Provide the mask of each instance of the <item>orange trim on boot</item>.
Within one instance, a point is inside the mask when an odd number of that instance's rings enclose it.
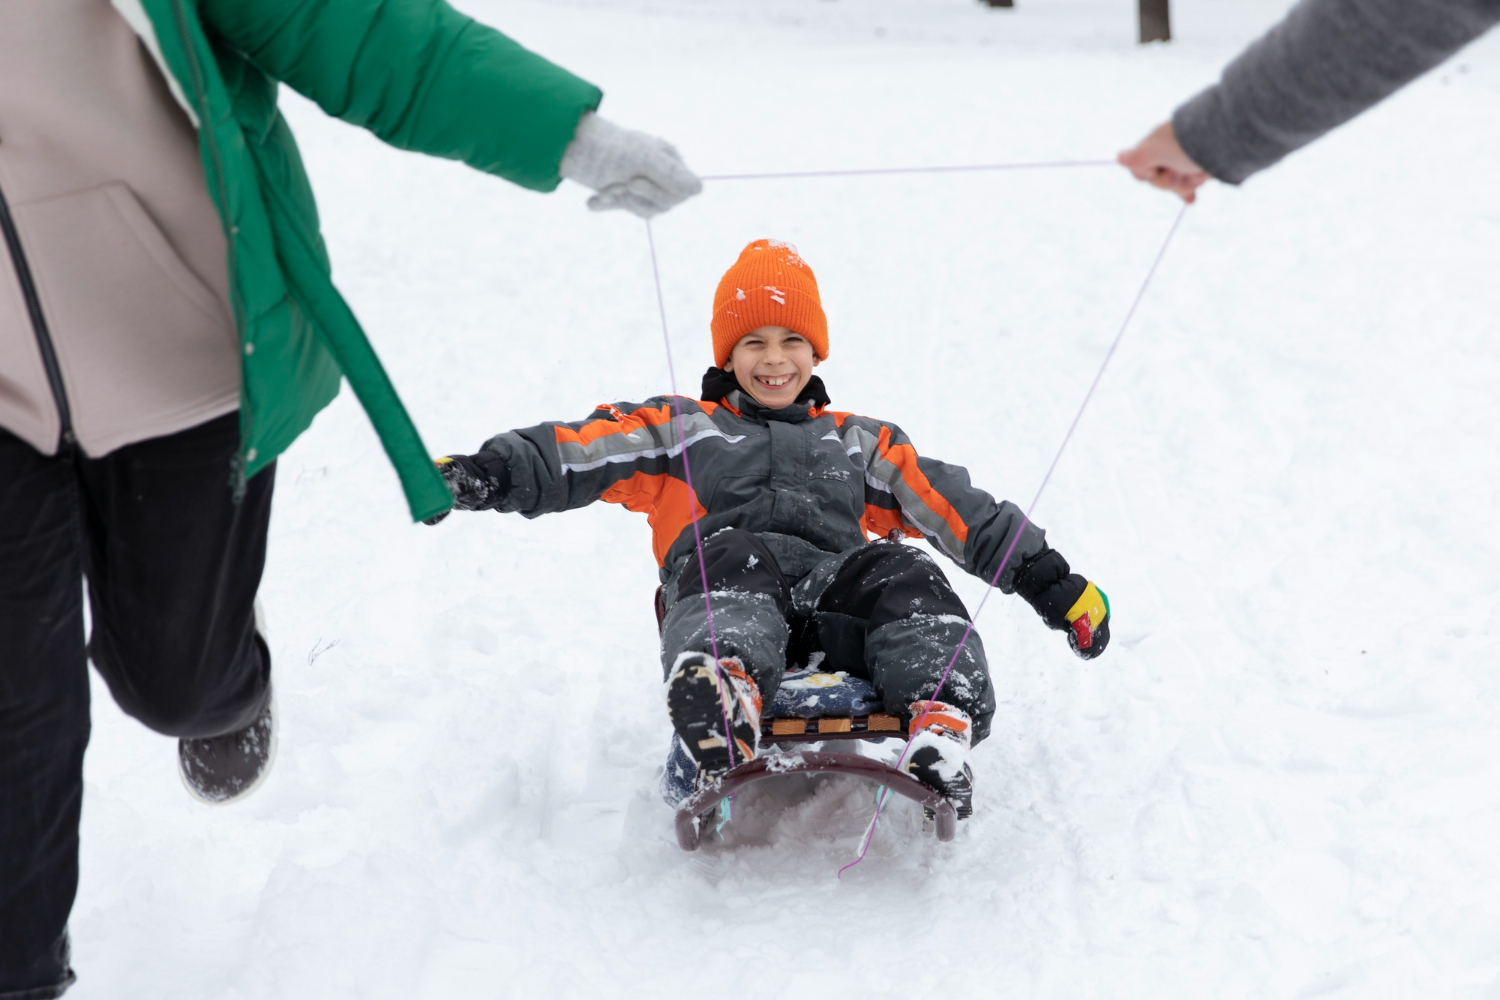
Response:
[[[745,670],[740,660],[736,657],[728,657],[720,659],[719,663],[724,672],[732,678],[743,682],[749,694],[749,702],[746,708],[753,708],[753,715],[752,722],[758,726],[762,710],[762,697],[758,686]]]
[[[941,701],[920,700],[910,703],[909,710],[913,716],[910,735],[915,737],[919,732],[928,731],[954,738],[968,746],[972,738],[971,728],[972,722],[968,714],[955,706]]]
[[[749,675],[738,657],[725,657],[718,661],[722,678],[727,675],[728,681],[720,684],[721,697],[733,697],[739,701],[741,709],[746,715],[753,733],[759,733],[762,699],[758,685]],[[733,741],[738,755],[730,759],[732,763],[741,763],[754,759],[757,754],[757,747],[736,736]],[[727,715],[733,715],[730,706],[720,702]]]

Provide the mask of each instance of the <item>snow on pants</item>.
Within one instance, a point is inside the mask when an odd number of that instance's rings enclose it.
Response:
[[[886,712],[908,720],[910,702],[931,697],[969,622],[967,611],[930,555],[913,546],[879,540],[827,558],[796,584],[789,583],[766,544],[752,532],[728,528],[704,539],[702,567],[695,551],[663,590],[667,604],[662,633],[662,662],[667,673],[683,652],[712,652],[716,639],[718,656],[738,656],[760,688],[764,702],[770,704],[790,658],[798,664],[821,651],[821,670],[844,671],[871,681],[883,699]],[[938,696],[972,715],[976,742],[987,735],[997,702],[979,634],[971,632]],[[707,570],[713,629],[703,597],[703,567]]]
[[[264,563],[274,468],[254,476],[241,503],[231,501],[230,460],[238,446],[238,414],[230,414],[189,430],[129,445],[96,460],[71,452],[47,457],[0,429],[0,1000],[42,1000],[60,995],[72,982],[66,926],[77,888],[82,762],[90,731],[88,661],[92,661],[122,709],[154,730],[171,736],[204,737],[240,729],[254,720],[268,695],[270,657],[254,626],[253,603]],[[93,631],[86,646],[81,582],[86,579]]]

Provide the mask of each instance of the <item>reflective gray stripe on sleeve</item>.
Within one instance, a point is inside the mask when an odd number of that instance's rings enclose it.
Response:
[[[674,457],[682,452],[683,444],[678,441],[677,420],[657,425],[644,425],[629,432],[604,435],[587,444],[564,441],[556,442],[562,472],[585,472],[610,463],[632,462],[643,458]],[[690,412],[682,415],[682,428],[688,446],[709,438],[719,437],[731,444],[744,440],[744,435],[727,435],[715,425],[710,416],[701,412]]]

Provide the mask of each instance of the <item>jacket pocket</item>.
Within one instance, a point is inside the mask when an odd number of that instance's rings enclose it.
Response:
[[[713,482],[707,509],[712,513],[721,513],[753,503],[766,495],[769,490],[769,473],[755,475],[720,476]]]
[[[87,453],[99,455],[132,440],[176,431],[219,413],[237,397],[240,375],[238,342],[224,303],[187,267],[126,184],[109,184],[13,209],[35,278],[72,406],[75,430]]]
[[[863,510],[863,482],[857,492],[852,474],[839,469],[835,472],[810,474],[807,489],[819,504],[831,514],[835,512],[852,514],[856,521]]]

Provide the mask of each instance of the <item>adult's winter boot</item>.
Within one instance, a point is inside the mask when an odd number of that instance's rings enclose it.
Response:
[[[911,703],[912,729],[903,767],[907,773],[940,792],[953,803],[958,819],[966,819],[972,815],[973,775],[968,759],[972,736],[971,718],[967,713],[953,705],[938,701],[919,701]]]
[[[199,800],[212,804],[223,804],[243,798],[259,787],[269,773],[276,749],[275,704],[272,691],[268,689],[265,705],[255,720],[245,728],[220,736],[179,740],[179,772],[188,791]]]
[[[761,694],[737,657],[722,658],[716,663],[710,655],[702,653],[684,653],[678,658],[666,686],[669,716],[682,742],[699,767],[700,775],[716,775],[753,758],[757,752],[760,726]],[[724,735],[727,718],[732,745]]]

